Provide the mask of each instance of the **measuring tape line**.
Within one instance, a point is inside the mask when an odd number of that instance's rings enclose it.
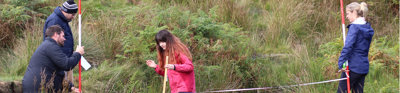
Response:
[[[278,88],[287,88],[300,86],[304,86],[318,84],[333,82],[337,81],[346,80],[348,79],[346,78],[339,78],[341,79],[326,80],[327,81],[314,82],[301,84],[291,85],[285,86],[269,87],[256,88],[252,88],[236,89],[223,90],[213,91],[206,91],[205,93],[220,92],[230,92],[243,91],[258,90],[264,90]]]

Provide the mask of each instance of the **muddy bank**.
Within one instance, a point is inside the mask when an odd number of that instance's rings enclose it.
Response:
[[[22,82],[20,81],[10,81],[6,82],[4,81],[0,81],[0,93],[22,93]]]

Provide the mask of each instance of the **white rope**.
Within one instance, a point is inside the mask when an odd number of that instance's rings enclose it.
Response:
[[[252,88],[236,89],[223,90],[213,91],[206,91],[206,93],[209,92],[228,92],[243,91],[258,90],[264,90],[276,88],[288,88],[293,87],[304,86],[318,84],[333,82],[337,81],[346,80],[348,79],[346,78],[339,78],[341,79],[326,80],[327,81],[314,82],[301,84],[291,85],[285,86],[269,87],[256,88]]]

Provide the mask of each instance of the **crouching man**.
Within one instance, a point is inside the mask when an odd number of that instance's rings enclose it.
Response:
[[[62,83],[65,75],[56,74],[58,73],[70,70],[75,67],[78,63],[81,57],[84,53],[84,47],[78,46],[73,54],[69,57],[64,53],[61,48],[64,44],[65,39],[64,36],[64,32],[62,28],[58,25],[54,25],[47,28],[45,33],[46,37],[45,39],[33,54],[31,58],[22,82],[23,86],[23,92],[26,93],[53,92],[51,93],[57,92],[61,92],[63,89]],[[79,92],[77,88],[71,87],[72,91]]]

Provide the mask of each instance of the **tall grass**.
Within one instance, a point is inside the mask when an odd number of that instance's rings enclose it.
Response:
[[[159,30],[167,29],[181,39],[189,48],[193,55],[193,61],[195,68],[196,88],[198,92],[225,89],[276,86],[280,86],[336,79],[340,77],[337,71],[337,59],[343,45],[341,38],[339,3],[333,0],[242,0],[174,0],[170,1],[160,0],[115,0],[111,2],[104,0],[87,0],[82,2],[83,12],[82,44],[85,48],[86,54],[84,55],[94,67],[87,71],[83,71],[82,78],[83,92],[139,92],[154,93],[161,92],[162,77],[156,74],[153,69],[146,66],[144,62],[148,59],[156,59],[154,36]],[[371,11],[368,19],[376,32],[371,48],[370,57],[371,64],[370,71],[366,78],[365,91],[370,92],[398,92],[398,58],[399,46],[396,42],[398,35],[398,14],[394,13],[391,7],[381,7],[385,6],[391,6],[398,3],[388,0],[371,0],[367,2]],[[28,29],[15,45],[19,46],[12,49],[2,49],[0,77],[9,76],[13,79],[20,80],[29,61],[30,57],[42,40],[41,32],[44,19],[36,18],[34,23],[28,24]],[[299,87],[256,91],[249,92],[291,92],[310,93],[333,92],[337,90],[338,82]],[[74,36],[76,46],[78,42],[77,26],[77,18],[70,23]],[[49,6],[55,6],[62,1],[53,2],[47,1]],[[41,13],[51,13],[52,9],[43,9]],[[346,5],[351,1],[345,1]]]
[[[18,45],[13,49],[4,49],[11,52],[3,52],[2,55],[4,55],[0,58],[2,59],[1,64],[2,62],[1,69],[2,71],[1,76],[23,76],[25,71],[27,67],[32,54],[34,53],[36,49],[40,44],[43,40],[42,29],[42,27],[39,27],[44,23],[39,22],[35,22],[33,23],[27,23],[26,31],[23,36],[25,37],[20,39],[16,40],[15,44]],[[23,78],[13,78],[17,80],[21,80]]]

